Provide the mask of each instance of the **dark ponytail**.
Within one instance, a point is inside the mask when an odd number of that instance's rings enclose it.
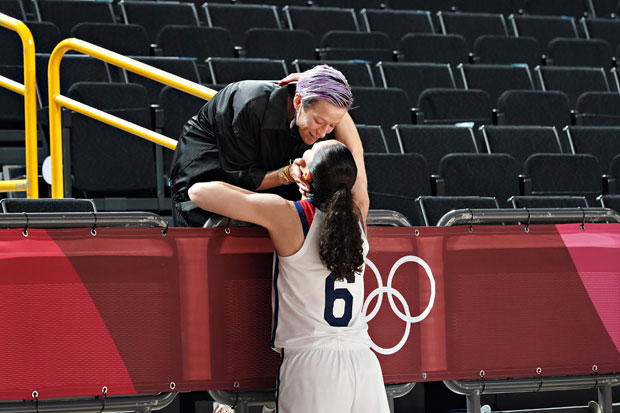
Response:
[[[337,280],[353,281],[356,272],[360,271],[364,263],[362,230],[360,224],[360,218],[352,198],[351,189],[357,176],[357,168],[353,157],[348,149],[342,144],[327,145],[321,152],[316,154],[309,168],[312,176],[310,195],[319,210],[325,213],[320,239],[319,252],[322,263],[330,270]]]

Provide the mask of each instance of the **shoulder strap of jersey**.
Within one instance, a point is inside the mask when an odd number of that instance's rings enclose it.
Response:
[[[299,215],[302,226],[304,237],[306,237],[312,224],[315,212],[315,207],[311,200],[303,200],[301,201],[296,201],[295,206]]]

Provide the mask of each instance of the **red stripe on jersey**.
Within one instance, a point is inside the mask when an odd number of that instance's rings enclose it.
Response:
[[[309,229],[312,224],[313,218],[314,218],[316,206],[310,201],[308,200],[301,200],[300,203],[306,216],[307,221]]]

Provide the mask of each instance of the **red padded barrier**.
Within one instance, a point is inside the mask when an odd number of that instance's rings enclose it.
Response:
[[[32,390],[38,390],[39,398],[97,396],[106,385],[109,395],[166,392],[174,381],[177,391],[233,388],[233,382],[239,382],[241,390],[274,387],[279,355],[270,349],[272,244],[262,228],[233,228],[230,236],[219,228],[201,229],[171,228],[164,237],[160,229],[98,228],[96,237],[87,229],[30,230],[27,238],[18,230],[0,230],[0,400],[32,399]],[[528,234],[519,226],[476,226],[471,234],[466,227],[420,228],[417,236],[412,228],[370,228],[371,251],[365,277],[370,332],[383,369],[386,383],[452,379],[476,379],[483,369],[487,378],[535,376],[539,366],[544,376],[591,374],[595,364],[600,375],[620,371],[620,224],[588,224],[583,232],[578,224],[531,226]]]

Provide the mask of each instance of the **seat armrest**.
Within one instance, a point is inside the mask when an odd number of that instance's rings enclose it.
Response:
[[[431,189],[432,194],[436,196],[440,196],[445,194],[445,180],[438,175],[431,175],[430,177]]]
[[[529,178],[525,175],[521,174],[518,176],[519,182],[519,189],[520,195],[531,195],[532,193],[532,182],[531,178]]]
[[[611,194],[615,194],[616,192],[616,182],[614,177],[610,175],[606,174],[602,174],[602,181],[603,193],[604,195]]]

